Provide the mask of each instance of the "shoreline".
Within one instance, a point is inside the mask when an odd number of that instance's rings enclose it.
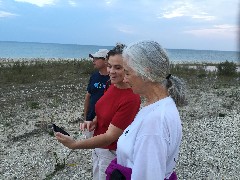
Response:
[[[0,63],[5,62],[12,62],[21,61],[19,62],[26,61],[47,61],[52,60],[50,61],[73,60],[92,60],[89,58],[80,58],[82,57],[74,58],[68,58],[50,57],[49,58],[43,57],[13,57],[15,58],[7,57],[0,57]],[[198,60],[200,61],[194,60],[171,60],[170,58],[170,61],[174,64],[203,64],[207,65],[208,64],[219,64],[219,63],[227,61],[227,58],[226,60],[218,61],[204,60]],[[230,61],[228,62],[232,62],[240,66],[240,61],[236,60],[234,61]]]
[[[80,61],[84,60],[91,61],[91,59],[89,58],[1,58],[0,56],[0,66],[8,66],[13,64],[16,62],[27,63],[25,64],[36,62],[53,62],[70,61]],[[173,61],[172,64],[175,65],[179,65],[186,66],[191,69],[195,69],[196,71],[200,65],[202,69],[207,72],[217,72],[217,65],[224,62],[211,62],[205,61],[201,62],[193,61]],[[230,61],[229,62],[235,63],[237,67],[236,72],[240,72],[240,62]]]

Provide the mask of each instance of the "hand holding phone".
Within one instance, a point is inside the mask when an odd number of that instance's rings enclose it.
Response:
[[[52,124],[52,125],[54,132],[59,132],[65,135],[71,136],[69,135],[71,134],[69,134],[61,128],[54,124]]]

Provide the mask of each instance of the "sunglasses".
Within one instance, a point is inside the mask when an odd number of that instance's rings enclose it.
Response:
[[[94,57],[93,60],[97,60],[100,59],[105,60],[105,58],[101,57]]]

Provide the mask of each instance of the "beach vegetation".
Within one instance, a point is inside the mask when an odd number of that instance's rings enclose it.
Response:
[[[49,180],[53,178],[54,176],[58,171],[62,171],[66,166],[67,165],[66,162],[70,155],[72,154],[73,150],[71,150],[66,157],[62,159],[58,156],[57,152],[53,152],[53,154],[55,161],[55,168],[53,172],[47,175],[45,179],[43,180]]]
[[[28,102],[27,106],[31,109],[40,109],[40,105],[39,102],[31,101],[29,102]]]
[[[237,72],[237,66],[234,62],[224,61],[226,62],[222,62],[217,65],[218,73],[219,75],[230,76],[235,76]]]
[[[6,127],[10,127],[11,126],[11,122],[5,122],[4,126]]]
[[[48,131],[48,134],[53,137],[55,136],[53,129],[52,131]]]
[[[48,180],[52,179],[57,172],[62,170],[64,169],[66,165],[65,161],[65,157],[61,163],[61,161],[56,152],[53,152],[53,153],[55,160],[55,167],[54,172],[51,173],[47,175],[45,179],[43,180]]]
[[[32,59],[34,60],[1,61],[0,59],[0,83],[3,84],[15,83],[20,84],[36,83],[40,81],[66,81],[64,82],[74,81],[83,76],[92,73],[94,70],[92,64],[92,62],[86,59],[82,59],[78,60],[76,59],[70,60],[56,59],[52,60]]]
[[[43,82],[54,82],[55,84],[59,82],[66,84],[79,82],[81,77],[89,77],[90,74],[94,72],[94,69],[92,63],[89,59],[43,59],[39,58],[37,59],[24,59],[12,60],[4,61],[0,59],[0,84],[27,84]],[[170,70],[171,74],[187,79],[193,80],[195,78],[199,79],[214,78],[218,78],[226,79],[234,77],[240,77],[240,73],[236,69],[240,69],[239,65],[238,65],[233,62],[226,61],[217,64],[204,62],[200,63],[179,63],[170,65],[171,69]],[[52,106],[57,106],[58,104],[56,99]],[[52,92],[49,92],[48,96],[53,98]],[[35,108],[34,105],[31,107]]]

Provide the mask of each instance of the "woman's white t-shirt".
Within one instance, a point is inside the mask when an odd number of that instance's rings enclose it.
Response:
[[[173,171],[176,165],[176,161],[178,157],[179,149],[181,141],[182,133],[182,129],[181,122],[177,108],[174,101],[171,97],[168,97],[142,108],[136,116],[134,120],[130,126],[128,126],[120,137],[117,144],[117,163],[126,167],[132,168],[132,176],[131,176],[133,180],[148,180],[157,179],[162,180],[169,177]]]

